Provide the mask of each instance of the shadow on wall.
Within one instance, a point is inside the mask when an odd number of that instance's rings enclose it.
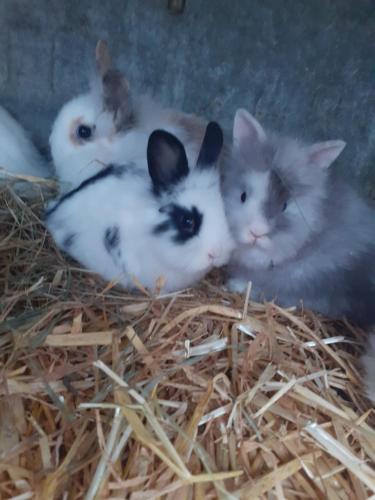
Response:
[[[46,146],[50,125],[56,112],[63,102],[87,89],[87,79],[93,66],[95,44],[99,37],[108,39],[114,57],[125,71],[134,89],[153,93],[164,103],[217,120],[230,129],[235,109],[244,105],[267,126],[313,140],[341,138],[349,142],[340,163],[344,173],[368,182],[368,186],[375,182],[375,103],[374,58],[375,8],[372,0],[306,0],[298,2],[294,0],[216,0],[212,2],[186,0],[182,12],[172,15],[170,7],[178,10],[182,0],[115,0],[109,3],[98,0],[32,0],[0,0],[0,100],[34,135],[40,146]]]

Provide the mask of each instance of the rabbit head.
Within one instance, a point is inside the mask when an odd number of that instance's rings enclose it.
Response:
[[[344,141],[336,140],[307,145],[292,139],[280,137],[266,132],[257,120],[244,109],[239,109],[236,114],[234,122],[232,154],[224,174],[223,188],[227,214],[232,232],[247,266],[260,268],[279,263],[294,257],[297,253],[319,229],[323,221],[322,211],[325,198],[330,195],[327,191],[328,168],[339,155],[345,146]]]
[[[53,125],[50,137],[50,148],[57,176],[61,182],[71,186],[77,185],[85,179],[95,174],[121,154],[116,147],[116,141],[119,131],[128,129],[132,127],[133,115],[130,99],[129,85],[126,79],[118,70],[111,67],[110,56],[105,42],[99,41],[96,49],[97,75],[92,83],[90,91],[71,100],[62,107]]]

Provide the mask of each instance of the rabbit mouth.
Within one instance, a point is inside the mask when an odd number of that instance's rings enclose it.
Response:
[[[245,244],[250,247],[260,249],[267,250],[269,249],[271,244],[271,240],[269,236],[266,235],[262,236],[256,236],[250,235],[252,236],[249,236]]]

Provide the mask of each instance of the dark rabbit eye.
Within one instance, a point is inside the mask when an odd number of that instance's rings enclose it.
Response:
[[[160,208],[159,212],[167,215],[168,218],[164,220],[154,228],[154,234],[165,233],[163,232],[173,231],[173,240],[179,244],[183,244],[194,237],[199,233],[203,219],[203,214],[193,205],[189,210],[188,208],[179,206],[173,203],[171,203]]]
[[[288,205],[287,201],[286,203],[285,201],[282,207],[282,211],[283,213],[286,209]]]
[[[241,202],[244,203],[246,201],[247,197],[247,193],[245,192],[244,191],[241,195]]]
[[[77,135],[80,139],[87,140],[91,138],[92,134],[92,128],[86,125],[80,125],[77,129]]]
[[[195,221],[193,217],[192,216],[184,215],[181,217],[180,224],[181,228],[185,231],[191,233],[193,233],[195,229]]]

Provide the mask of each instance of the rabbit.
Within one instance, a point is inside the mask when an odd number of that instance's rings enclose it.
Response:
[[[104,41],[99,41],[96,50],[97,74],[91,85],[91,89],[88,93],[80,95],[64,105],[58,115],[53,125],[50,137],[50,150],[62,191],[76,187],[84,180],[97,173],[111,163],[134,163],[135,167],[147,170],[146,148],[150,133],[156,129],[163,129],[177,136],[185,146],[189,164],[195,165],[198,156],[199,148],[205,132],[206,122],[192,115],[164,108],[147,96],[135,97],[130,91],[129,83],[120,71],[113,67],[107,45]]]
[[[228,219],[236,244],[229,267],[230,287],[239,290],[245,290],[248,281],[252,280],[253,292],[257,298],[276,299],[284,306],[296,305],[302,300],[305,306],[330,316],[346,317],[368,324],[375,322],[375,310],[373,306],[375,270],[375,210],[354,189],[330,173],[328,169],[345,147],[344,141],[338,140],[306,145],[301,142],[266,132],[258,122],[246,110],[240,109],[235,116],[233,132],[233,148],[230,163],[223,175],[223,193]]]
[[[220,186],[220,174],[217,163],[223,142],[223,134],[218,124],[211,122],[207,127],[196,165],[190,169],[184,146],[175,136],[163,130],[156,130],[151,133],[147,146],[148,171],[129,165],[118,166],[110,165],[65,194],[46,211],[46,226],[59,246],[82,264],[109,280],[116,280],[126,288],[134,288],[132,276],[136,277],[143,286],[152,290],[160,276],[165,278],[165,292],[174,291],[194,284],[212,268],[221,266],[228,262],[233,243],[226,220]]]
[[[294,306],[302,302],[304,306],[330,317],[346,317],[368,330],[375,322],[375,209],[343,180],[338,178],[329,168],[345,147],[345,141],[333,140],[309,145],[265,131],[258,121],[244,109],[239,109],[234,118],[232,154],[223,176],[223,196],[230,228],[234,237],[235,247],[228,268],[230,290],[243,291],[252,281],[252,294],[255,299],[277,300],[281,306]],[[369,396],[375,402],[375,336],[371,342],[372,350],[364,362],[367,367],[366,383]]]
[[[5,172],[0,170],[0,178],[8,178],[6,172],[14,174],[47,178],[50,174],[47,164],[39,153],[24,129],[3,107],[0,107],[0,166]]]

